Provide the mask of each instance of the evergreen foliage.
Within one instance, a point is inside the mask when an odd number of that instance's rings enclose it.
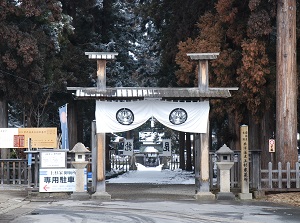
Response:
[[[85,56],[84,52],[97,52],[106,51],[119,53],[116,60],[107,64],[107,86],[116,87],[139,86],[184,87],[197,85],[197,64],[189,60],[185,53],[200,52],[220,52],[218,59],[210,62],[210,86],[219,87],[239,87],[239,91],[229,100],[213,100],[211,104],[213,130],[220,140],[220,145],[227,143],[233,149],[238,148],[238,124],[250,124],[256,128],[258,133],[252,140],[266,149],[266,139],[272,136],[275,129],[274,121],[276,65],[276,11],[277,1],[248,0],[244,1],[230,0],[213,0],[207,1],[189,0],[62,0],[1,0],[0,8],[0,99],[9,101],[10,118],[20,120],[17,125],[21,126],[26,116],[28,126],[59,126],[58,107],[73,100],[72,96],[65,87],[93,87],[96,82],[96,63]],[[89,125],[94,116],[94,101],[79,102],[78,109],[83,118],[81,126],[84,142],[89,143]],[[299,51],[300,35],[297,31],[297,52]],[[299,20],[299,7],[297,7],[297,22]],[[296,28],[299,31],[299,21]]]

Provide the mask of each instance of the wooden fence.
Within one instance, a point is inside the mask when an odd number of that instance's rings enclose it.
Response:
[[[249,186],[250,190],[279,191],[300,191],[300,163],[295,163],[295,169],[292,170],[289,162],[286,167],[282,167],[282,163],[278,163],[276,170],[271,162],[268,165],[268,169],[260,169],[260,155],[259,151],[251,151],[249,154],[249,180],[250,178]],[[38,183],[39,161],[38,154],[33,156],[32,165],[28,166],[27,159],[0,159],[0,184],[27,185],[34,188],[38,187]],[[234,165],[231,170],[231,188],[240,188],[240,155],[239,151],[235,151],[232,160],[234,161]],[[219,174],[215,164],[217,160],[214,153],[210,153],[210,186],[211,190],[219,189],[218,174]],[[124,157],[124,159],[112,159],[111,162],[112,168],[126,172],[129,168],[130,161]],[[169,168],[174,169],[179,168],[179,163],[177,159],[169,160]],[[67,167],[71,169],[71,157],[68,157]],[[89,162],[88,169],[91,173],[91,165]]]
[[[19,184],[19,185],[23,184],[27,184],[27,174],[28,176],[27,167],[27,159],[0,159],[0,184]]]
[[[130,161],[128,156],[111,156],[110,159],[111,169],[118,171],[125,172],[126,172],[130,169],[129,168]]]
[[[291,191],[295,190],[296,191],[300,190],[300,168],[299,170],[300,164],[297,162],[295,165],[295,169],[291,169],[291,166],[289,162],[287,163],[285,168],[282,167],[282,163],[280,161],[278,164],[277,169],[273,169],[273,165],[270,161],[268,164],[268,169],[261,170],[261,184],[262,190],[287,191]]]

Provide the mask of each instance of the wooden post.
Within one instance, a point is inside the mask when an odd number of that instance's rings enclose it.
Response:
[[[105,176],[106,168],[105,164],[106,152],[106,145],[105,141],[106,141],[105,133],[97,133],[97,148],[96,157],[92,158],[97,160],[97,178],[96,191],[92,196],[92,198],[107,200],[111,200],[111,196],[107,193],[106,194]],[[97,61],[97,90],[101,91],[105,91],[106,89],[106,61],[112,59],[114,59],[117,54],[118,56],[118,53],[106,52],[86,52],[85,55],[89,55],[89,59],[96,59]],[[97,121],[101,122],[101,120]]]
[[[200,160],[195,161],[195,171],[196,191],[196,199],[207,200],[212,200],[216,198],[209,190],[210,189],[209,184],[209,124],[209,120],[207,124],[207,129],[206,133],[201,133],[199,137],[199,147],[195,145],[195,149],[194,147],[196,153],[195,158]],[[187,55],[193,60],[197,60],[199,64],[198,65],[198,85],[199,91],[204,92],[209,91],[209,87],[208,64],[208,60],[216,59],[219,53],[188,53]],[[200,172],[196,172],[196,170]]]
[[[195,168],[195,175],[196,193],[195,198],[198,200],[215,200],[215,195],[210,192],[209,175],[209,130],[209,120],[207,124],[207,129],[206,133],[203,133],[195,135]]]
[[[100,59],[102,60],[97,60],[97,89],[101,91],[105,91],[106,89],[106,60]]]
[[[261,174],[260,169],[261,171],[260,158],[260,151],[252,151],[252,156],[251,154],[252,160],[252,185],[253,189],[257,190],[261,190]]]
[[[199,60],[198,75],[198,88],[203,92],[207,91],[209,86],[208,71],[208,60]]]
[[[105,133],[98,133],[97,136],[97,171],[97,181],[104,181],[105,179],[105,164],[104,166],[105,160],[105,152],[104,154],[105,148]]]
[[[201,191],[205,192],[209,192],[209,152],[209,134],[208,132],[206,133],[201,133],[200,135],[201,153],[200,163],[201,177],[202,184],[200,190]]]
[[[0,98],[0,128],[7,128],[8,126],[8,107],[7,100],[3,98]],[[10,158],[10,149],[8,148],[1,148],[1,156],[0,158],[2,159],[6,159]]]
[[[300,165],[297,161],[296,166],[296,172],[295,170],[296,176],[296,188],[300,188],[300,172],[299,167]]]
[[[194,150],[195,168],[195,183],[196,189],[195,187],[196,195],[199,191],[200,193],[201,182],[200,165],[200,134],[195,134],[194,137]]]
[[[280,161],[278,164],[278,188],[280,188],[281,190],[282,186],[282,166]]]
[[[219,54],[220,53],[188,53],[187,56],[188,56],[193,60],[197,60],[199,64],[198,65],[198,87],[201,92],[205,92],[209,90],[209,85],[208,66],[208,60],[215,59],[216,59]]]
[[[273,182],[271,181],[273,181],[272,177],[273,173],[272,163],[270,161],[268,164],[268,174],[269,188],[273,188]]]
[[[97,179],[97,158],[96,160],[97,154],[97,141],[96,126],[96,122],[94,121],[92,121],[91,126],[91,141],[92,159],[92,189],[94,193],[96,191]]]

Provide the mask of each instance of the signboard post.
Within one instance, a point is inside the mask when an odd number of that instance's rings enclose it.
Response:
[[[171,139],[164,139],[162,140],[163,146],[163,151],[162,156],[165,156],[170,157],[171,155]]]
[[[129,169],[132,170],[136,170],[137,168],[135,164],[135,160],[133,144],[133,139],[125,139],[124,144],[123,155],[131,156],[130,157],[130,165]]]
[[[133,156],[133,139],[125,139],[124,144],[123,155],[132,156]]]
[[[163,158],[163,164],[162,169],[169,169],[168,161],[168,157],[171,157],[171,139],[163,139],[162,142],[163,148],[163,152],[164,153],[160,154]]]

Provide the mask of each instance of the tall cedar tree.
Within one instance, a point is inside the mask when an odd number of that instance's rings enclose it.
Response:
[[[276,65],[277,75],[276,93],[277,91],[276,104],[276,157],[278,162],[280,161],[285,168],[287,162],[290,162],[292,168],[295,168],[295,165],[298,160],[297,151],[297,84],[296,61],[296,0],[278,0],[277,11],[277,61]]]
[[[59,67],[60,62],[54,57],[60,50],[60,40],[63,36],[64,31],[69,30],[67,19],[63,14],[62,16],[61,3],[55,0],[44,1],[40,0],[25,0],[23,1],[1,1],[0,30],[0,75],[1,95],[17,107],[24,109],[25,116],[27,120],[27,126],[39,126],[43,124],[42,115],[53,91],[59,88],[64,81]]]
[[[211,86],[220,87],[230,87],[235,86],[239,87],[238,92],[233,93],[233,98],[228,100],[211,100],[212,108],[211,119],[212,125],[217,135],[223,132],[228,133],[219,138],[223,140],[219,145],[226,143],[234,150],[240,149],[239,130],[241,124],[245,124],[249,125],[250,150],[261,150],[265,161],[269,161],[268,146],[268,140],[273,134],[275,130],[274,115],[275,93],[275,63],[276,59],[275,46],[276,37],[274,31],[276,23],[276,0],[266,2],[258,0],[251,0],[245,5],[245,1],[225,0],[219,0],[215,5],[215,10],[212,10],[201,17],[197,25],[199,29],[199,35],[193,39],[191,38],[184,42],[180,42],[178,46],[179,52],[175,58],[180,68],[176,73],[179,84],[185,85],[193,80],[197,84],[196,65],[186,58],[186,53],[193,52],[220,52],[219,58],[211,63],[210,76],[210,82]],[[225,131],[221,130],[225,127]]]

